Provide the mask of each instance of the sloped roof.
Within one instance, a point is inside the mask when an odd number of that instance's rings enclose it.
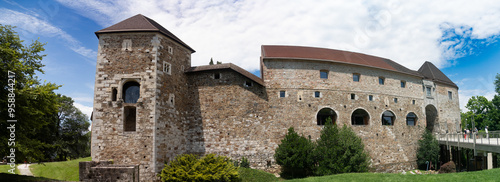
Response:
[[[262,58],[264,59],[268,58],[277,59],[300,59],[309,60],[324,61],[340,63],[357,65],[375,68],[397,72],[411,75],[415,76],[422,77],[417,71],[411,70],[391,60],[384,58],[358,53],[331,49],[311,47],[295,46],[269,45],[262,45]]]
[[[95,32],[96,35],[99,36],[99,34],[107,33],[126,32],[159,32],[164,35],[170,38],[176,42],[182,45],[194,53],[196,51],[190,47],[165,28],[153,20],[141,14],[138,14],[111,26]]]
[[[223,64],[205,65],[201,66],[191,67],[188,71],[187,69],[186,73],[198,72],[214,70],[226,69],[230,69],[237,72],[246,77],[263,86],[264,84],[263,80],[260,78],[242,68],[231,63],[225,63]]]
[[[433,81],[448,85],[458,88],[458,86],[453,82],[443,73],[432,63],[427,61],[419,68],[418,72],[423,76],[424,76],[424,79],[429,79]]]

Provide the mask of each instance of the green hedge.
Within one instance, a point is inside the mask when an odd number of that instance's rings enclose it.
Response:
[[[160,174],[161,180],[165,182],[170,181],[195,181],[199,182],[218,181],[223,182],[236,181],[240,181],[237,167],[235,167],[229,158],[224,156],[217,156],[214,154],[209,154],[199,159],[198,157],[192,154],[184,154],[182,155],[178,155],[175,160],[170,162],[169,164],[165,164],[165,167]]]

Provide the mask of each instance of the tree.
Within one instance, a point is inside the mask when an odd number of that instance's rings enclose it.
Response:
[[[466,106],[466,108],[470,111],[464,112],[466,113],[461,113],[462,125],[463,129],[464,128],[474,129],[472,125],[472,120],[474,120],[474,123],[475,127],[480,129],[485,127],[486,126],[490,126],[494,123],[493,122],[488,116],[490,111],[494,109],[492,102],[488,101],[488,99],[483,96],[474,96],[469,99],[469,100]]]
[[[0,127],[5,128],[13,124],[15,125],[15,145],[8,145],[7,141],[10,133],[6,130],[0,130],[0,154],[5,156],[10,153],[10,148],[16,149],[16,159],[19,161],[29,158],[36,160],[43,160],[54,147],[49,143],[54,140],[53,131],[55,130],[54,123],[55,119],[53,114],[57,112],[56,94],[52,92],[61,86],[51,83],[42,83],[35,74],[37,72],[43,73],[41,60],[45,55],[40,54],[44,51],[44,45],[37,40],[28,45],[23,45],[23,42],[14,30],[12,26],[0,24],[0,75],[6,76],[11,74],[15,80],[15,84],[8,85],[8,79],[0,79],[1,88],[0,89],[0,105],[6,106],[10,103],[14,112],[9,112],[14,115],[6,114],[1,114]],[[9,113],[8,107],[0,107],[0,113]],[[13,102],[9,102],[9,98],[7,97],[9,93],[13,94],[15,101],[10,98]],[[17,123],[7,123],[7,120],[17,120]]]
[[[210,65],[214,65],[213,58],[211,58],[209,64]]]
[[[495,86],[495,91],[498,92],[496,93],[500,95],[500,75],[498,72],[495,78],[494,84]]]
[[[222,64],[222,62],[217,61],[216,65],[217,64]]]
[[[422,138],[418,141],[417,158],[417,163],[420,169],[427,169],[426,164],[426,162],[434,162],[436,163],[439,158],[439,152],[440,150],[438,141],[436,139],[429,130],[425,130],[424,134],[423,132]]]
[[[341,173],[358,172],[364,172],[368,171],[369,163],[369,155],[365,152],[362,140],[350,128],[345,125],[339,130],[337,126],[332,124],[332,118],[327,118],[326,123],[317,142],[317,146],[315,150],[315,158],[318,165],[316,171],[316,175],[322,176],[323,175],[329,175]]]
[[[313,168],[315,162],[313,158],[314,144],[311,140],[299,135],[295,132],[293,127],[290,127],[285,137],[278,146],[278,147],[275,151],[274,157],[277,164],[281,166],[281,176],[284,178],[295,178],[306,177],[313,174]]]

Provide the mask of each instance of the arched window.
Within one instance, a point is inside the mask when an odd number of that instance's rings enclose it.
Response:
[[[136,103],[140,95],[140,84],[134,81],[131,81],[124,84],[123,87],[122,97],[125,103]]]
[[[317,125],[323,125],[325,124],[327,119],[330,117],[334,125],[336,122],[337,116],[334,110],[333,110],[329,108],[322,108],[317,114]]]
[[[361,109],[357,109],[352,113],[351,120],[351,124],[354,125],[369,125],[369,121],[370,117],[368,113],[365,110]]]
[[[385,111],[382,116],[382,125],[394,125],[395,117],[395,115],[390,111]]]
[[[411,112],[407,114],[406,119],[406,124],[409,126],[415,126],[416,124],[417,119],[418,119],[415,113]]]

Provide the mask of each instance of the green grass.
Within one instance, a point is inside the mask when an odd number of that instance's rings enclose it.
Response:
[[[11,173],[7,171],[11,169],[10,165],[0,165],[0,173],[7,173],[11,174]],[[16,167],[15,172],[17,174],[19,173],[17,169]]]
[[[498,181],[500,180],[499,176],[500,172],[499,168],[495,169],[472,172],[464,172],[458,173],[440,174],[418,175],[407,174],[405,175],[401,174],[383,173],[354,173],[333,175],[329,176],[304,178],[302,179],[288,180],[291,182],[320,182],[326,181],[330,182],[341,181],[360,181],[364,182],[371,181],[389,182],[410,181],[420,182],[427,181],[452,182],[461,181],[479,181],[483,182]]]
[[[239,174],[242,179],[242,182],[263,182],[278,181],[280,178],[275,177],[273,174],[267,173],[263,171],[249,168],[244,168],[240,167],[238,170]]]
[[[91,161],[91,157],[86,157],[88,158],[82,158],[74,160],[61,162],[55,162],[39,164],[32,164],[30,167],[31,171],[35,177],[43,177],[53,179],[68,181],[78,181],[79,179],[79,162],[86,161]]]

